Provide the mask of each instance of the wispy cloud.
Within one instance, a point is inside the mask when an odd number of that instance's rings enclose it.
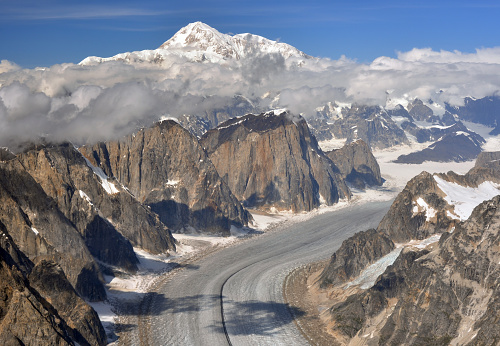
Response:
[[[144,17],[159,16],[175,14],[173,11],[164,11],[127,7],[95,6],[97,5],[80,5],[76,6],[70,6],[44,7],[35,6],[29,7],[18,7],[2,8],[0,18],[3,20],[9,20],[16,21],[23,20],[27,21],[34,20],[65,20],[69,19],[78,20],[101,19],[105,19],[127,17]]]

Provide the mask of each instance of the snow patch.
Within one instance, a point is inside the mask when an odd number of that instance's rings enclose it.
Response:
[[[388,267],[394,263],[404,248],[411,247],[419,249],[423,249],[432,244],[440,240],[441,234],[436,234],[423,240],[413,240],[404,244],[398,244],[395,249],[364,269],[356,279],[348,283],[345,287],[346,289],[352,286],[358,286],[362,289],[370,289],[375,283],[379,276],[383,274]]]
[[[388,267],[393,264],[403,249],[403,246],[395,249],[372,264],[363,270],[359,276],[353,281],[347,284],[345,288],[348,288],[352,286],[358,286],[362,289],[367,289],[373,286],[380,275],[384,273],[387,268]]]
[[[436,210],[429,206],[423,198],[419,197],[414,203],[416,204],[413,208],[413,216],[414,216],[418,213],[424,211],[426,216],[426,221],[428,222],[433,218],[436,216]]]
[[[92,164],[88,159],[84,157],[85,160],[87,164],[98,177],[100,178],[102,187],[103,187],[108,194],[114,194],[119,192],[119,191],[114,184],[108,181],[108,177],[103,171],[100,167],[96,167],[92,165]]]
[[[446,181],[434,174],[434,178],[438,185],[438,186],[445,195],[445,199],[450,205],[454,206],[454,213],[458,216],[461,221],[467,220],[475,207],[484,201],[488,200],[500,194],[500,185],[489,181],[484,182],[477,187],[465,187],[455,183]]]

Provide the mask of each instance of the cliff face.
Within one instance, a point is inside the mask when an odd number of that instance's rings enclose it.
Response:
[[[31,151],[18,155],[18,159],[27,170],[41,186],[47,194],[55,200],[63,213],[76,227],[84,238],[92,254],[101,261],[128,270],[136,270],[137,259],[131,246],[139,247],[154,254],[162,253],[175,248],[174,241],[168,229],[162,224],[157,216],[139,202],[116,181],[109,179],[103,173],[93,166],[70,144],[63,144]]]
[[[369,290],[352,296],[344,302],[332,307],[330,311],[333,321],[333,329],[350,338],[354,337],[359,342],[363,341],[369,344],[445,344],[496,345],[500,340],[500,329],[498,323],[498,311],[500,300],[500,253],[497,248],[500,241],[500,196],[477,206],[468,220],[458,225],[453,233],[445,233],[434,250],[404,251]]]
[[[369,146],[363,141],[363,140],[359,140],[345,145],[342,148],[325,153],[339,170],[343,178],[357,188],[364,189],[368,183],[368,185],[382,185],[382,179],[378,163],[373,155]]]
[[[221,178],[194,136],[173,121],[163,121],[148,129],[144,129],[119,141],[96,144],[91,147],[83,147],[79,149],[93,165],[102,169],[107,176],[116,178],[123,185],[141,202],[151,207],[153,211],[159,215],[161,221],[173,230],[181,231],[191,227],[204,232],[229,234],[231,225],[240,226],[247,225],[252,216],[241,205]]]
[[[239,200],[247,206],[263,208],[275,208],[279,210],[308,211],[324,203],[328,205],[335,203],[341,198],[349,198],[350,192],[337,169],[319,148],[316,140],[310,133],[306,122],[302,118],[291,121],[291,116],[285,112],[273,112],[257,115],[248,115],[230,120],[207,132],[200,141],[217,170]]]
[[[73,287],[83,296],[91,300],[103,300],[106,295],[102,284],[102,280],[99,268],[87,247],[81,235],[71,222],[64,215],[60,210],[56,202],[46,194],[39,184],[31,177],[17,159],[4,163],[0,163],[0,220],[5,226],[19,249],[35,262],[41,259],[50,259],[60,264]]]
[[[106,336],[95,311],[78,296],[64,275],[61,269],[55,263],[44,260],[35,265],[18,249],[4,225],[0,222],[0,343],[4,345],[32,344],[63,345],[72,344],[91,345],[106,345]]]
[[[319,279],[320,287],[322,288],[339,285],[360,274],[363,269],[376,260],[387,254],[395,248],[394,242],[384,234],[372,229],[367,231],[358,233],[344,241],[339,249],[333,255],[328,266],[323,271]]]

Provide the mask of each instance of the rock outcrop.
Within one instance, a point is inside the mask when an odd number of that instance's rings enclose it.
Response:
[[[43,260],[35,265],[19,250],[4,225],[0,222],[0,343],[4,345],[72,345],[76,344],[85,345],[106,345],[106,336],[95,311],[78,296],[60,268],[55,263]]]
[[[402,192],[398,194],[391,207],[378,226],[377,230],[386,234],[389,238],[395,242],[401,243],[409,241],[413,239],[425,239],[433,234],[448,231],[455,225],[455,221],[449,216],[453,209],[444,199],[443,192],[440,190],[436,181],[432,175],[426,172],[422,172],[408,182]]]
[[[0,220],[4,225],[17,246],[25,254],[34,262],[44,259],[48,259],[60,264],[70,282],[79,294],[90,300],[103,300],[106,296],[99,267],[89,251],[81,235],[70,220],[68,220],[60,210],[56,202],[46,194],[42,188],[25,169],[18,160],[16,159],[0,164]],[[59,188],[64,190],[64,185]]]
[[[335,121],[332,126],[332,132],[335,138],[346,138],[347,143],[360,139],[366,142],[372,148],[376,148],[381,149],[401,144],[409,144],[409,141],[404,132],[392,119],[385,110],[378,106],[367,106],[353,105],[341,118]]]
[[[379,344],[403,344],[408,345],[433,344],[496,345],[500,340],[500,328],[498,322],[498,309],[500,305],[500,253],[497,248],[500,241],[500,195],[477,206],[468,220],[458,225],[453,233],[445,233],[435,248],[418,251],[404,250],[393,265],[389,267],[372,288],[349,297],[346,301],[333,306],[329,311],[332,317],[332,329],[349,338],[355,338],[358,343]]]
[[[369,146],[363,140],[359,140],[345,145],[341,148],[324,153],[330,158],[345,180],[350,183],[355,187],[361,189],[365,189],[366,185],[379,186],[383,183],[378,163],[372,153]]]
[[[54,199],[67,218],[74,224],[84,238],[92,254],[101,261],[128,270],[135,270],[137,259],[133,251],[132,246],[141,248],[153,254],[163,253],[170,249],[175,249],[174,240],[166,226],[162,224],[157,216],[139,202],[115,180],[110,179],[101,171],[84,158],[79,151],[70,144],[49,146],[19,154],[18,159],[26,169],[42,187],[46,193]]]
[[[360,274],[362,270],[375,261],[393,250],[395,246],[392,240],[384,234],[373,229],[367,231],[357,233],[343,242],[341,246],[333,255],[328,265],[323,271],[319,279],[320,287],[322,288],[339,285]]]
[[[409,104],[408,104],[407,108],[410,116],[415,120],[420,121],[424,121],[428,122],[439,121],[439,117],[435,116],[431,108],[425,105],[424,104],[421,100],[417,99],[414,100],[414,101]]]
[[[174,121],[167,120],[158,123],[150,128],[141,130],[121,140],[97,144],[92,146],[79,148],[84,156],[96,167],[100,168],[108,177],[117,179],[123,185],[142,203],[149,206],[159,216],[161,221],[172,230],[181,231],[193,228],[203,232],[228,234],[232,225],[239,227],[247,225],[252,216],[244,209],[220,176],[195,137]]]
[[[350,192],[338,171],[318,146],[316,139],[311,135],[304,119],[300,117],[294,118],[285,111],[272,111],[258,115],[251,114],[230,120],[207,132],[200,141],[217,170],[236,196],[245,206],[269,209],[300,211],[309,211],[323,203],[330,205],[342,198],[350,198]]]

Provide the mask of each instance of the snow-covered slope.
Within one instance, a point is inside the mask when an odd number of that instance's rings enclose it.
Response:
[[[109,58],[104,58],[92,56],[84,59],[79,65],[89,65],[96,64],[108,61],[124,61],[130,63],[138,63],[145,62],[149,63],[160,64],[170,57],[183,57],[190,61],[220,63],[230,59],[239,60],[251,56],[274,53],[283,56],[284,59],[292,58],[308,59],[312,57],[287,44],[270,40],[260,36],[247,33],[232,36],[227,34],[223,34],[208,25],[201,22],[195,22],[188,25],[180,30],[171,38],[165,42],[157,49],[122,53]]]

